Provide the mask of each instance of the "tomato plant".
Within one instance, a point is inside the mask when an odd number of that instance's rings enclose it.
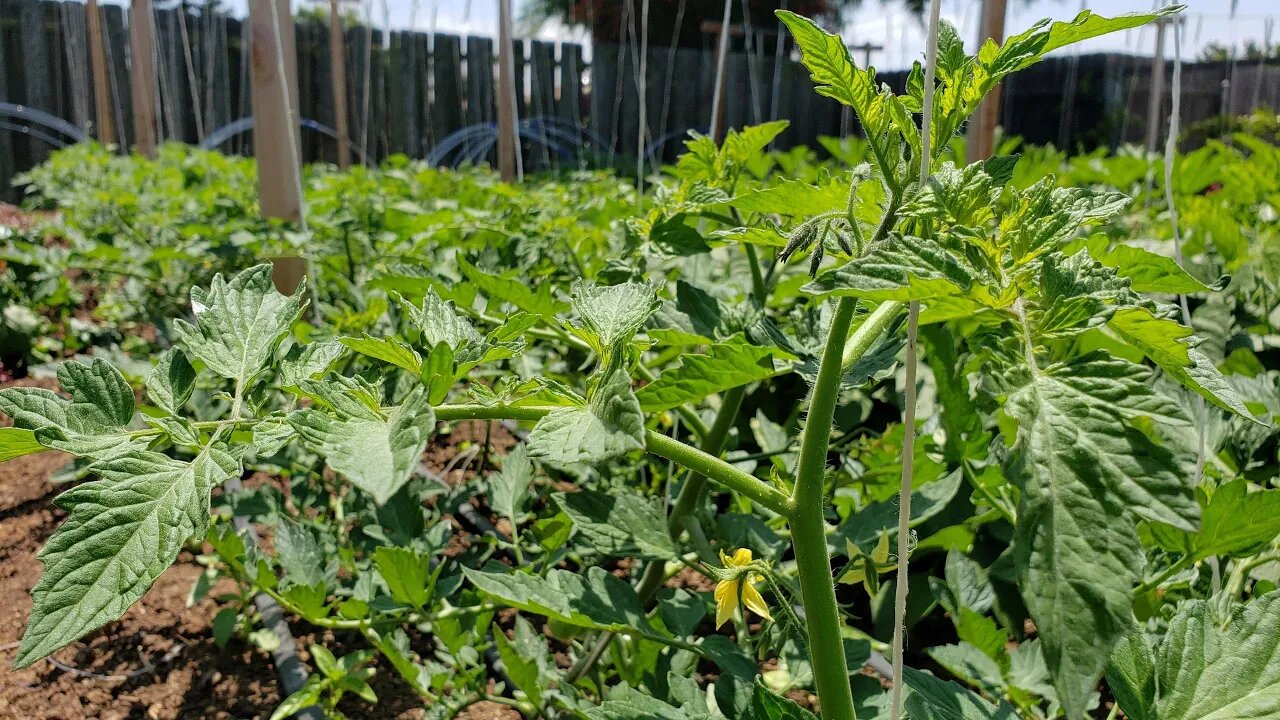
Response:
[[[113,263],[129,261],[100,246],[162,217],[166,244],[147,246],[143,267],[158,274],[187,262],[201,279],[145,375],[141,405],[126,375],[101,358],[58,365],[60,393],[32,388],[1,389],[0,459],[51,447],[82,458],[93,478],[57,498],[69,516],[40,554],[45,565],[16,664],[23,667],[121,616],[192,541],[202,541],[211,572],[240,586],[213,624],[221,642],[254,632],[253,594],[264,594],[307,624],[360,638],[364,648],[340,658],[321,644],[311,650],[318,672],[276,715],[314,704],[336,716],[345,694],[377,701],[368,680],[377,668],[400,676],[434,716],[451,717],[481,698],[510,705],[525,716],[798,718],[898,717],[927,718],[1083,718],[1108,705],[1132,718],[1280,718],[1280,594],[1275,590],[1280,509],[1272,418],[1280,409],[1270,340],[1251,340],[1275,315],[1274,225],[1251,219],[1277,202],[1272,145],[1216,146],[1181,158],[1178,193],[1192,232],[1189,268],[1131,238],[1164,222],[1159,205],[1132,208],[1152,159],[1065,162],[1048,150],[957,165],[953,139],[999,80],[1067,44],[1150,22],[1169,11],[1041,24],[970,56],[950,25],[938,31],[936,64],[917,64],[901,96],[852,63],[842,41],[801,16],[781,12],[820,93],[853,108],[866,140],[831,144],[838,162],[765,151],[785,122],[731,130],[721,144],[696,134],[645,203],[608,175],[584,174],[516,190],[474,170],[454,175],[397,160],[382,169],[310,175],[311,236],[256,221],[233,161],[209,165],[174,148],[154,166],[124,160],[96,179],[68,179],[55,161],[32,176],[48,200],[70,209],[61,226],[97,237],[75,251]],[[208,204],[168,195],[124,207],[86,187],[159,168]],[[243,268],[246,258],[301,244],[315,248],[317,279],[289,297],[273,288],[269,264]],[[281,483],[234,494],[215,490],[257,468]],[[423,463],[424,451],[455,434],[454,455],[442,469]],[[234,513],[273,532],[269,551],[229,519]],[[1196,298],[1195,328],[1181,322],[1176,296]],[[895,695],[858,669],[895,676]],[[1220,177],[1232,190],[1199,195]],[[1242,190],[1231,177],[1267,177]],[[813,687],[816,704],[787,695]]]

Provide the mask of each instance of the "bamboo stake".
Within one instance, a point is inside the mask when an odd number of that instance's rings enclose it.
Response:
[[[148,159],[155,156],[157,140],[156,107],[156,76],[154,62],[154,23],[151,0],[131,0],[129,19],[130,56],[132,81],[131,86],[131,95],[135,145],[136,151]]]
[[[294,27],[288,0],[249,0],[251,94],[254,116],[254,145],[258,168],[260,211],[263,216],[300,224],[304,221],[301,198],[299,125],[292,109],[297,106],[298,99]],[[307,268],[303,257],[272,257],[274,283],[283,294],[294,294]]]
[[[340,0],[330,0],[329,42],[331,71],[331,87],[333,99],[334,124],[337,146],[337,161],[340,169],[345,170],[349,168],[351,163],[350,144],[350,133],[348,123],[348,112],[344,41],[340,4]]]
[[[105,144],[114,143],[114,129],[111,113],[111,98],[103,40],[101,21],[101,11],[97,0],[88,0],[86,7],[86,26],[94,91],[96,132],[98,139]]]
[[[999,115],[1001,96],[1001,85],[996,85],[983,101],[970,123],[967,135],[966,152],[966,162],[971,163],[986,159],[995,152],[995,131],[999,123]],[[983,0],[980,42],[991,39],[998,43],[1003,41],[1005,32],[1006,0]]]
[[[516,147],[517,132],[515,114],[514,48],[512,34],[512,17],[511,0],[498,0],[499,20],[499,49],[498,134],[497,144],[499,171],[502,181],[511,182],[517,180]]]

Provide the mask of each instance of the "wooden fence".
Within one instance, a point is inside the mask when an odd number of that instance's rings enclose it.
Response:
[[[553,117],[583,131],[581,136],[599,163],[635,157],[639,149],[639,87],[646,86],[647,130],[644,146],[668,161],[678,152],[686,131],[709,129],[716,64],[713,37],[700,50],[652,46],[647,57],[647,79],[641,84],[633,46],[595,45],[589,65],[581,44],[516,40],[517,113],[520,118]],[[395,152],[423,158],[461,128],[495,121],[496,55],[492,38],[351,27],[346,32],[349,122],[353,140],[375,161]],[[1006,130],[1031,142],[1090,148],[1143,140],[1151,58],[1110,54],[1056,58],[1006,80],[1001,120]],[[160,138],[197,144],[236,121],[250,116],[246,21],[202,10],[173,8],[155,12]],[[0,0],[0,100],[50,113],[83,130],[93,127],[94,106],[83,3],[48,0]],[[726,68],[723,125],[731,128],[782,117],[792,121],[779,146],[817,145],[818,137],[841,132],[841,109],[835,102],[814,93],[808,75],[788,45],[778,54],[776,29],[755,28],[750,34],[733,33]],[[1260,106],[1280,109],[1280,66],[1243,62],[1187,65],[1183,81],[1183,125]],[[296,26],[301,117],[333,127],[327,30],[323,22],[300,20]],[[128,13],[117,5],[102,5],[114,137],[125,144],[133,139],[127,32]],[[0,192],[8,188],[11,177],[45,158],[50,148],[39,128],[18,118],[0,116]],[[304,160],[334,160],[334,140],[316,132],[303,132]],[[233,135],[219,146],[228,152],[249,152],[252,131]],[[879,79],[900,90],[905,73],[885,73]]]

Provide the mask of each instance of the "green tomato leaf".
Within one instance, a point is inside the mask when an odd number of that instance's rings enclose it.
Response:
[[[580,332],[602,356],[609,353],[620,344],[628,342],[660,306],[655,287],[644,283],[623,283],[618,285],[600,286],[579,284],[574,287],[573,304],[583,324]]]
[[[1121,339],[1140,350],[1174,379],[1219,407],[1254,422],[1265,424],[1254,416],[1209,358],[1185,342],[1193,334],[1192,330],[1172,320],[1155,317],[1145,308],[1120,308],[1110,319],[1109,326]]]
[[[819,295],[850,296],[879,301],[891,300],[900,301],[919,300],[961,294],[973,283],[973,273],[959,261],[953,253],[934,239],[895,236],[874,245],[863,255],[819,276],[803,288],[804,292]]]
[[[527,454],[527,450],[525,444],[518,444],[511,449],[503,459],[500,472],[488,476],[490,506],[503,517],[507,518],[512,524],[513,528],[518,526],[520,520],[525,514],[525,506],[528,495],[528,490],[534,476],[534,467]]]
[[[528,442],[529,456],[557,463],[595,463],[645,448],[644,416],[640,404],[631,388],[630,379],[622,368],[606,371],[585,406],[556,409],[539,420],[530,434]]]
[[[134,416],[134,393],[122,375],[109,363],[99,358],[87,365],[72,361],[63,363],[58,370],[59,382],[63,390],[72,396],[69,400],[51,391],[40,388],[17,387],[0,390],[0,411],[12,417],[16,428],[33,431],[36,440],[43,446],[98,460],[104,460],[129,451],[144,448],[145,441],[129,437],[125,429]]]
[[[1156,713],[1156,674],[1154,653],[1142,631],[1136,627],[1116,647],[1111,656],[1106,672],[1107,684],[1115,696],[1118,704],[1128,718],[1135,720],[1161,720]]]
[[[366,334],[362,337],[343,337],[338,339],[340,343],[353,351],[380,361],[403,369],[415,375],[420,374],[422,367],[422,360],[420,355],[414,350],[399,340],[393,337],[376,338]]]
[[[504,604],[576,627],[622,632],[638,630],[652,632],[639,598],[630,585],[599,567],[593,566],[583,575],[557,569],[550,570],[545,578],[521,572],[489,572],[463,567],[463,573],[478,589]]]
[[[780,10],[775,13],[788,28],[802,52],[802,61],[810,72],[817,92],[853,108],[868,135],[878,135],[886,128],[889,118],[886,108],[885,96],[892,98],[892,93],[882,93],[876,84],[874,70],[856,67],[841,36],[826,32],[809,19],[785,10]]]
[[[0,462],[42,451],[47,449],[36,440],[35,433],[31,430],[13,427],[0,427]]]
[[[621,557],[631,555],[669,559],[678,557],[679,553],[670,536],[662,508],[650,499],[632,492],[584,490],[572,493],[556,493],[553,497],[556,505],[572,519],[575,528],[593,549],[604,555]]]
[[[1273,591],[1234,611],[1224,630],[1214,615],[1210,601],[1192,600],[1180,605],[1157,655],[1158,686],[1161,694],[1155,716],[1163,720],[1280,720],[1280,607],[1280,591]]]
[[[1152,527],[1160,544],[1170,550],[1192,555],[1195,562],[1214,556],[1239,557],[1249,555],[1264,549],[1280,534],[1280,489],[1250,490],[1248,480],[1238,478],[1215,489],[1207,499],[1201,494],[1202,520],[1199,531],[1190,533],[1162,525]]]
[[[195,377],[194,369],[184,354],[176,348],[171,348],[160,355],[157,365],[148,376],[145,382],[148,397],[159,407],[171,414],[177,414],[179,408],[185,404],[190,397],[194,387]]]
[[[482,272],[460,256],[456,261],[460,271],[466,279],[480,289],[493,305],[497,303],[508,302],[521,310],[543,318],[553,318],[567,310],[568,306],[553,296],[550,283],[534,283],[535,289],[531,289],[527,277],[499,277]]]
[[[1170,452],[1124,424],[1113,403],[1116,395],[1131,391],[1127,379],[1109,362],[1095,357],[1035,373],[1028,385],[1009,396],[1005,410],[1019,425],[1011,476],[1020,481],[1023,492],[1014,542],[1021,592],[1041,635],[1047,667],[1067,717],[1081,717],[1116,642],[1128,632],[1132,609],[1131,591],[1141,564],[1140,546],[1129,523],[1120,521],[1130,510],[1193,530],[1200,514],[1186,479],[1190,476]]]
[[[385,580],[394,600],[421,610],[430,597],[431,589],[430,555],[422,555],[410,549],[390,546],[381,546],[376,549],[373,556],[373,562],[380,576]]]
[[[705,354],[682,355],[678,366],[665,371],[653,382],[640,389],[636,394],[642,409],[647,412],[664,411],[689,403],[699,401],[710,395],[771,377],[778,373],[772,360],[774,349],[750,344],[740,337],[711,345]]]
[[[1130,280],[1131,287],[1134,291],[1146,293],[1189,294],[1206,292],[1212,289],[1191,275],[1178,264],[1175,259],[1138,247],[1121,244],[1109,249],[1107,238],[1102,237],[1088,241],[1087,246],[1091,255],[1106,267],[1114,268],[1119,276]]]
[[[34,605],[14,665],[23,668],[107,623],[117,619],[148,590],[161,573],[171,565],[185,541],[206,534],[211,489],[240,471],[239,461],[219,448],[208,448],[188,464],[154,452],[134,450],[94,465],[94,472],[102,479],[77,486],[57,497],[56,504],[70,514],[38,554],[46,569],[32,592]]]
[[[222,377],[245,384],[265,367],[302,311],[304,291],[301,287],[293,296],[285,296],[276,291],[272,281],[272,267],[265,263],[239,273],[228,282],[220,274],[215,276],[208,292],[198,287],[192,289],[191,298],[196,325],[180,320],[174,320],[174,332],[177,342],[192,356],[202,361],[209,370]]]
[[[291,415],[289,421],[306,444],[324,457],[332,468],[346,477],[360,489],[370,494],[378,505],[385,503],[410,477],[434,430],[435,418],[424,388],[417,386],[406,397],[401,405],[381,413],[363,412],[355,413],[336,410],[333,414],[317,409],[303,409]]]
[[[749,711],[749,720],[818,720],[814,714],[788,698],[783,697],[773,692],[766,686],[762,677],[758,677],[755,684]]]
[[[930,674],[909,667],[904,669],[904,677],[909,692],[904,701],[908,716],[913,720],[1015,720],[1019,717],[1014,708],[1003,701],[993,704],[955,683],[942,680]]]

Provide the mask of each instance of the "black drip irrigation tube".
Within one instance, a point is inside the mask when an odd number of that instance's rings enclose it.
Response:
[[[266,593],[259,592],[254,595],[253,602],[261,617],[263,627],[271,631],[277,639],[277,647],[270,652],[281,687],[281,701],[301,689],[307,680],[309,674],[298,656],[296,643],[280,605]],[[258,534],[247,516],[233,516],[233,524],[237,532],[244,533],[255,547],[259,544]],[[323,714],[319,707],[312,706],[302,709],[291,716],[294,720],[323,720]],[[233,477],[224,484],[229,493],[239,492],[242,488],[240,479]]]

